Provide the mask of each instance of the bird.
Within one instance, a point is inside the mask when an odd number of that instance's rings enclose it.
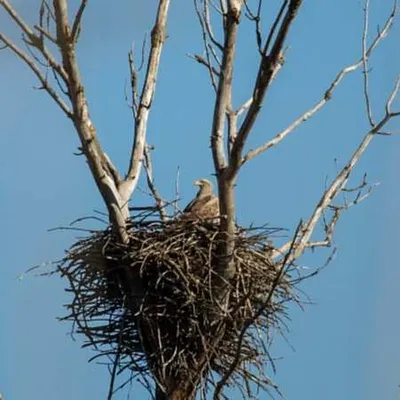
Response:
[[[185,207],[181,216],[182,219],[195,220],[201,219],[214,221],[219,215],[219,201],[217,196],[213,192],[213,185],[209,180],[205,179],[199,179],[194,182],[194,186],[199,186],[199,190],[194,199]]]

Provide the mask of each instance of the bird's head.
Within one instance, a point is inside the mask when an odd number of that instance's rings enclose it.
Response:
[[[195,186],[199,186],[200,190],[199,188],[198,197],[199,195],[202,196],[211,195],[213,191],[213,186],[211,182],[206,179],[198,179],[200,180],[196,180],[194,183]]]
[[[194,186],[204,187],[208,187],[212,188],[213,187],[211,182],[206,179],[199,179],[194,182]]]

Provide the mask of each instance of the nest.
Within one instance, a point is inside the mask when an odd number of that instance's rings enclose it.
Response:
[[[212,389],[218,399],[226,386],[237,386],[242,392],[244,398],[249,398],[254,390],[276,388],[265,372],[273,362],[267,351],[273,332],[285,325],[287,301],[295,300],[294,287],[299,278],[290,276],[297,269],[275,264],[271,261],[269,239],[276,230],[267,229],[237,229],[234,257],[235,274],[227,280],[217,279],[218,251],[221,240],[217,225],[209,222],[175,220],[167,223],[149,218],[131,220],[129,245],[120,245],[110,229],[93,232],[73,245],[57,268],[61,275],[68,279],[72,300],[67,306],[68,314],[63,319],[73,322],[73,331],[85,335],[85,345],[97,350],[95,358],[103,357],[111,365],[112,385],[116,376],[126,371],[145,384],[150,376],[156,383],[157,391],[168,394],[185,381],[186,393],[200,392],[204,395]]]

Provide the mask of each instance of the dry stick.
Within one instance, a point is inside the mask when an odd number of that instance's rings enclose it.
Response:
[[[80,80],[78,66],[75,59],[74,44],[69,47],[70,38],[68,35],[70,31],[68,22],[66,1],[54,1],[57,31],[57,42],[63,57],[63,65],[58,64],[43,43],[43,37],[36,36],[31,29],[19,16],[6,0],[0,0],[0,4],[7,12],[29,39],[28,44],[38,50],[56,73],[60,76],[69,88],[69,95],[72,105],[73,111],[71,111],[54,89],[48,83],[46,78],[34,61],[25,53],[3,35],[0,35],[0,39],[9,46],[12,51],[16,54],[26,63],[39,79],[45,89],[67,115],[73,120],[78,132],[90,166],[99,188],[108,206],[116,210],[114,214],[118,214],[119,210],[118,194],[115,183],[105,172],[103,167],[106,166],[107,173],[115,179],[117,175],[114,168],[108,158],[104,156],[96,137],[95,131],[88,115],[86,100],[83,93],[83,88]],[[123,221],[118,225],[123,225]]]
[[[212,67],[212,61],[210,53],[214,54],[212,50],[212,45],[209,45],[209,40],[213,43],[213,37],[210,38],[207,32],[209,31],[206,26],[206,19],[200,8],[199,3],[198,5],[199,0],[194,0],[195,10],[201,27],[202,33],[202,39],[206,56],[205,65],[208,65],[208,69],[211,83],[213,87],[215,92],[217,93],[217,85],[215,75],[219,76],[220,72],[216,69]],[[217,41],[214,45],[222,51],[222,46]],[[216,74],[214,73],[214,69],[218,73]]]
[[[356,165],[374,137],[376,135],[380,132],[391,119],[399,115],[400,112],[392,112],[391,109],[392,104],[399,90],[400,84],[400,76],[399,76],[386,104],[386,112],[384,117],[369,131],[368,131],[348,162],[338,175],[329,188],[324,193],[318,204],[309,220],[305,223],[301,233],[301,236],[294,250],[289,259],[290,262],[298,258],[305,250],[308,247],[310,238],[318,221],[321,217],[324,211],[331,203],[334,198],[342,191],[346,184],[352,171]],[[278,257],[286,252],[289,246],[286,244],[278,250],[275,250],[273,257]]]
[[[55,22],[55,16],[53,11],[48,3],[48,0],[42,0],[41,5],[40,13],[41,15],[44,14],[45,10],[47,11],[47,16],[48,26],[51,19],[52,20]]]
[[[130,73],[131,96],[132,105],[131,106],[132,113],[134,121],[135,125],[136,123],[136,119],[138,107],[137,106],[137,81],[138,79],[137,72],[134,59],[133,48],[128,54],[128,58]]]
[[[206,29],[207,35],[211,41],[213,45],[215,45],[221,52],[223,51],[223,47],[215,38],[212,27],[210,15],[210,11],[208,5],[208,1],[204,1],[203,13],[203,17],[204,25]]]
[[[167,221],[168,217],[165,207],[165,203],[160,194],[154,182],[153,170],[150,150],[151,150],[150,146],[145,145],[144,152],[144,168],[146,173],[147,179],[147,183],[150,190],[156,203],[156,206],[160,215],[160,217],[163,222]]]
[[[46,2],[42,0],[42,2],[39,11],[39,26],[35,24],[34,28],[40,32],[41,36],[40,38],[42,42],[44,41],[44,37],[45,37],[50,41],[55,44],[56,44],[56,40],[54,39],[50,33],[50,26],[51,16],[46,6]]]
[[[262,52],[262,42],[261,21],[261,10],[263,2],[263,0],[258,0],[257,10],[256,14],[253,13],[247,3],[249,3],[246,1],[244,2],[247,13],[247,17],[252,21],[255,23],[256,39],[257,46],[260,52]]]
[[[91,119],[78,64],[75,51],[77,37],[72,37],[68,17],[67,0],[53,0],[55,14],[57,41],[62,57],[63,66],[68,74],[68,92],[73,108],[73,114],[72,118],[91,171],[98,188],[107,207],[110,221],[114,231],[118,236],[120,243],[127,244],[129,240],[126,223],[129,217],[128,199],[120,189],[121,179],[116,169],[102,149],[98,139],[95,127]],[[132,272],[128,270],[123,270],[119,282],[127,296],[129,307],[135,309],[134,299],[130,296],[132,289],[137,286],[133,279]]]
[[[400,114],[397,112],[392,112],[391,107],[399,89],[399,79],[398,79],[385,105],[385,116],[367,132],[363,140],[347,164],[337,176],[331,185],[326,191],[315,209],[313,215],[306,223],[303,231],[303,235],[294,254],[297,259],[310,245],[309,241],[317,223],[325,210],[331,203],[334,198],[345,188],[350,174],[359,159],[370,143],[373,137],[380,132],[385,125],[393,118]],[[387,34],[393,23],[397,8],[397,2],[395,2],[393,9],[386,22],[382,31],[377,34],[367,52],[363,54],[363,58],[369,57],[376,47]],[[363,60],[362,58],[359,62],[346,68],[341,71],[331,85],[326,94],[330,95],[332,91],[339,83],[347,73],[363,65]],[[286,252],[291,243],[288,243],[273,252],[273,258],[279,257]]]
[[[81,24],[84,11],[86,6],[88,2],[88,0],[82,0],[74,20],[72,27],[72,33],[71,33],[73,41],[76,42],[78,38],[81,28]]]
[[[88,105],[85,94],[75,50],[76,43],[71,35],[71,28],[68,21],[67,0],[54,0],[54,5],[57,33],[57,41],[62,57],[63,65],[69,76],[68,84],[69,94],[73,108],[73,120],[76,130],[81,141],[82,149],[88,161],[89,166],[96,183],[107,207],[112,225],[124,244],[129,240],[126,230],[126,221],[129,216],[129,212],[127,204],[128,199],[124,198],[119,191],[119,187],[121,179],[116,169],[111,162],[102,149],[96,133],[96,129],[90,117]]]
[[[332,98],[333,93],[347,74],[355,71],[363,65],[365,57],[369,58],[373,51],[386,36],[393,23],[395,15],[396,9],[393,9],[386,22],[382,30],[377,35],[372,43],[361,59],[356,63],[342,69],[331,83],[329,87],[325,92],[323,98],[310,109],[303,114],[284,130],[278,134],[272,139],[256,149],[249,151],[242,159],[240,163],[241,166],[255,157],[272,147],[278,144],[287,136],[294,131],[297,127],[317,113],[320,109],[324,107],[328,101]]]
[[[15,44],[4,35],[0,32],[0,40],[26,64],[38,78],[42,85],[42,86],[58,105],[68,118],[72,119],[72,113],[68,106],[53,87],[49,83],[46,77],[40,70],[36,63],[22,50]]]
[[[219,0],[220,6],[221,14],[226,14],[227,10],[227,3],[226,5],[227,0]]]
[[[146,140],[147,127],[147,123],[156,87],[156,81],[158,73],[161,55],[166,35],[166,26],[170,0],[160,0],[155,24],[152,30],[151,37],[151,46],[144,85],[138,107],[136,122],[135,126],[134,141],[128,171],[126,177],[120,186],[120,192],[123,198],[129,199],[137,185],[143,161],[143,157]]]
[[[342,205],[336,206],[330,205],[326,208],[330,208],[332,210],[333,214],[328,222],[322,214],[324,224],[325,236],[326,236],[324,240],[309,242],[306,247],[313,249],[317,247],[331,247],[333,239],[333,235],[336,224],[340,217],[342,212],[359,203],[367,198],[371,193],[373,189],[377,184],[370,186],[366,194],[362,194],[362,187],[358,192],[354,200],[349,203]],[[340,192],[349,191],[344,186]],[[365,183],[363,187],[367,184]]]
[[[214,60],[214,62],[219,66],[217,67],[221,68],[222,62],[222,61],[218,55],[214,47],[210,44],[208,44],[208,46],[209,52]]]
[[[123,182],[116,169],[102,149],[98,140],[95,127],[91,120],[75,53],[75,47],[84,10],[88,0],[82,0],[71,29],[68,21],[67,0],[53,0],[55,14],[44,2],[40,11],[40,20],[42,20],[45,4],[49,14],[56,22],[57,38],[50,40],[56,41],[62,56],[62,65],[58,64],[44,45],[43,39],[51,36],[39,29],[40,36],[35,35],[31,29],[13,9],[7,0],[0,0],[0,4],[28,37],[28,44],[38,50],[56,73],[62,78],[67,87],[73,110],[71,111],[54,89],[49,85],[44,74],[40,70],[33,60],[3,35],[0,36],[1,40],[28,65],[37,76],[44,87],[61,108],[73,121],[81,141],[82,148],[86,156],[93,176],[107,206],[112,224],[117,230],[123,242],[128,240],[125,230],[125,222],[129,215],[127,203],[137,183],[143,156],[144,139],[146,131],[147,118],[155,88],[155,79],[157,72],[165,29],[169,1],[165,0],[160,1],[156,24],[153,29],[152,51],[150,53],[147,74],[138,113],[138,122],[132,154],[130,168],[127,179]]]
[[[172,202],[173,207],[174,211],[174,215],[177,215],[180,211],[178,204],[180,197],[180,189],[179,185],[180,173],[180,168],[178,165],[175,178],[175,198]]]
[[[14,21],[20,28],[23,33],[25,33],[29,40],[29,41],[25,39],[25,42],[29,45],[37,49],[42,54],[45,59],[56,73],[62,78],[65,83],[67,83],[68,77],[67,73],[60,64],[56,61],[54,57],[44,44],[42,39],[35,34],[29,26],[24,21],[13,8],[10,3],[6,0],[0,0],[0,4],[7,12]],[[31,65],[28,64],[30,67],[32,69]]]
[[[264,47],[259,51],[261,51],[261,55],[266,55],[268,54],[268,50],[271,44],[273,39],[275,36],[276,31],[282,18],[284,14],[285,8],[286,8],[288,4],[288,0],[284,0],[282,3],[281,7],[278,12],[274,21],[271,28],[270,29]]]
[[[43,34],[43,36],[54,44],[57,44],[56,39],[52,37],[50,33],[43,28],[42,26],[38,25],[34,25],[34,28],[38,31],[39,31],[42,36]],[[43,41],[43,39],[41,36],[40,40]]]
[[[108,393],[107,400],[112,400],[113,394],[114,394],[114,390],[115,380],[119,363],[121,352],[121,348],[122,334],[123,330],[121,328],[121,331],[119,335],[119,343],[117,351],[117,355],[116,353],[113,363],[113,366],[109,385],[109,389]]]
[[[235,111],[231,111],[228,113],[229,118],[235,123],[235,127],[234,134],[232,137],[229,135],[230,146],[229,147],[229,156],[231,153],[231,151],[237,135],[237,127],[236,125],[238,117],[242,114],[247,110],[249,109],[253,102],[253,96],[252,96]],[[284,58],[283,53],[279,56],[277,65],[275,66],[273,74],[271,78],[271,83],[273,82],[281,68],[282,68],[284,62]],[[244,164],[242,163],[241,163],[240,167]]]
[[[364,91],[364,97],[367,114],[368,119],[371,126],[374,126],[374,120],[372,114],[372,110],[370,101],[369,90],[369,79],[368,62],[368,58],[366,54],[367,52],[367,34],[369,30],[368,28],[369,24],[369,0],[365,0],[364,13],[364,24],[362,40],[362,48],[363,54],[362,58],[363,64],[363,75],[364,83],[363,81]]]
[[[209,62],[202,57],[196,54],[187,54],[188,57],[191,58],[198,63],[204,65],[210,72],[216,76],[220,76],[220,72],[213,66],[209,64]]]
[[[253,97],[250,97],[247,101],[240,106],[235,112],[235,113],[238,117],[250,107],[252,103],[253,99]]]
[[[291,0],[289,4],[286,12],[273,44],[270,54],[263,54],[259,67],[258,75],[256,81],[253,92],[253,100],[240,128],[234,145],[232,149],[229,165],[229,171],[228,173],[229,179],[234,179],[238,172],[241,166],[242,152],[248,137],[257,118],[263,101],[271,82],[276,74],[276,70],[281,66],[283,54],[283,47],[291,26],[297,15],[302,4],[302,0]]]

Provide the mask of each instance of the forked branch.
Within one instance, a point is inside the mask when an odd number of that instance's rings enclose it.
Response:
[[[366,49],[366,44],[361,58],[359,61],[344,68],[340,71],[324,93],[321,100],[295,120],[286,128],[272,139],[254,150],[250,150],[240,161],[240,166],[278,144],[294,131],[303,123],[308,120],[320,111],[332,98],[334,92],[341,83],[344,78],[349,74],[356,71],[361,67],[364,67],[364,77],[365,85],[368,85],[368,72],[365,68],[371,55],[377,47],[387,35],[393,24],[397,9],[395,4],[382,29],[376,35],[370,46]],[[366,23],[363,35],[363,43],[364,43],[367,33],[368,26]],[[369,98],[367,95],[366,101],[369,115],[371,114]],[[372,122],[372,117],[368,119]],[[366,13],[369,11],[366,8]]]
[[[0,41],[17,56],[29,67],[36,76],[41,83],[43,88],[51,97],[58,105],[68,118],[72,118],[72,113],[69,107],[58,92],[52,87],[47,78],[33,59],[14,43],[4,35],[5,34],[0,33]]]
[[[267,39],[265,46],[265,51],[262,55],[258,71],[256,82],[253,91],[252,102],[239,129],[238,134],[232,149],[229,166],[229,174],[232,178],[237,175],[241,165],[242,153],[248,137],[257,118],[267,91],[277,72],[281,67],[283,63],[283,48],[290,29],[295,19],[302,4],[302,0],[291,0],[288,3],[284,17],[275,37],[274,41],[268,54],[266,52],[269,46],[269,41],[272,40],[272,33]],[[277,20],[280,20],[280,16],[278,13]]]
[[[215,103],[211,135],[211,146],[215,170],[218,178],[227,165],[225,150],[224,135],[227,107],[231,100],[231,95],[233,75],[234,61],[236,47],[238,26],[240,21],[242,2],[238,0],[234,7],[229,3],[227,13],[223,17],[226,22],[224,37],[224,41],[221,70],[219,77]]]
[[[143,88],[137,110],[135,125],[134,139],[128,172],[120,188],[123,198],[128,200],[131,196],[138,182],[143,161],[147,130],[147,123],[155,92],[157,78],[163,46],[166,36],[166,27],[170,0],[160,0],[155,24],[151,33],[151,45],[146,74]]]
[[[295,260],[301,256],[307,248],[316,246],[310,240],[316,226],[326,210],[330,207],[332,208],[332,203],[337,196],[345,189],[350,176],[356,165],[374,137],[380,133],[391,120],[400,114],[400,111],[392,111],[392,105],[399,91],[400,83],[400,76],[399,76],[390,95],[386,101],[385,110],[385,114],[382,119],[373,126],[365,135],[363,139],[347,163],[324,193],[317,205],[311,216],[303,225],[300,236],[290,257],[289,262]],[[274,258],[282,256],[290,246],[289,243],[274,252]],[[330,245],[329,241],[326,245]]]
[[[127,239],[125,223],[129,215],[128,202],[138,182],[144,155],[148,116],[155,90],[155,85],[165,33],[169,4],[169,0],[160,0],[155,24],[152,31],[152,40],[144,86],[137,109],[134,140],[129,169],[125,179],[122,179],[119,173],[100,145],[94,123],[91,118],[76,54],[76,47],[81,28],[82,20],[88,1],[81,0],[75,16],[70,25],[67,0],[53,0],[51,7],[47,1],[42,1],[39,13],[39,24],[32,29],[15,10],[8,0],[0,0],[0,5],[23,33],[23,40],[28,46],[28,53],[24,51],[15,43],[1,33],[0,41],[20,58],[35,74],[44,88],[64,112],[73,122],[81,143],[81,150],[85,154],[92,174],[109,212],[110,221],[124,243]],[[52,86],[47,77],[46,71],[41,70],[50,67],[53,72],[55,80],[59,88]],[[59,52],[55,57],[46,45],[47,40],[56,45]],[[50,31],[54,24],[55,35]]]

